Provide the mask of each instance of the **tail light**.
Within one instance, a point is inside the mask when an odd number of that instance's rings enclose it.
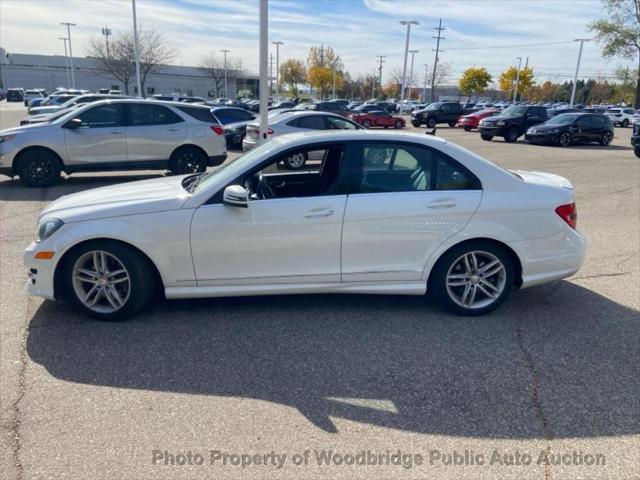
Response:
[[[568,225],[574,229],[576,229],[577,225],[577,208],[575,203],[568,204],[562,205],[556,208],[555,211]]]
[[[269,135],[273,135],[275,132],[272,128],[268,128],[267,133]]]
[[[224,129],[220,126],[216,125],[212,125],[211,127],[210,125],[211,130],[217,135],[224,135]]]

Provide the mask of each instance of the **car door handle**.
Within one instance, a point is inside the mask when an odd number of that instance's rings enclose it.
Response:
[[[334,214],[334,209],[313,209],[315,210],[311,210],[304,213],[304,217],[307,218],[315,218],[326,217],[330,216]]]
[[[456,207],[457,203],[454,199],[448,198],[444,199],[435,200],[427,204],[427,207],[431,209],[440,209]]]
[[[124,130],[119,130],[121,131],[110,131],[109,133],[114,135],[119,134],[125,133],[124,132]]]

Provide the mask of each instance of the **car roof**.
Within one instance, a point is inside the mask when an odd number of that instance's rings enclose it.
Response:
[[[273,122],[271,123],[280,123],[295,118],[310,116],[322,116],[338,118],[345,119],[342,116],[329,112],[313,110],[312,111],[304,110],[299,110],[293,111],[287,111],[273,117],[272,116]]]
[[[370,130],[352,130],[312,130],[281,135],[274,137],[271,141],[280,143],[300,141],[305,144],[305,140],[314,140],[330,142],[333,141],[373,141],[380,140],[416,142],[428,145],[441,145],[447,143],[446,139],[431,135],[390,131]]]

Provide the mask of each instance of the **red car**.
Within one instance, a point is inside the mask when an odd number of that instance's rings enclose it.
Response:
[[[398,129],[405,127],[405,120],[402,118],[397,116],[393,116],[386,112],[382,111],[371,111],[373,112],[359,113],[355,113],[349,114],[349,118],[367,128],[374,127],[382,127],[386,128],[391,127]]]
[[[464,128],[465,131],[469,131],[475,128],[478,128],[480,120],[492,116],[496,115],[501,111],[496,109],[485,109],[463,116],[458,119],[457,126]]]

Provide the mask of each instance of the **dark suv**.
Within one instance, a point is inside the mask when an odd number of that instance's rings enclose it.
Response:
[[[11,88],[7,90],[6,97],[6,101],[9,102],[22,102],[24,99],[24,90],[22,89]]]
[[[514,142],[527,131],[529,127],[545,122],[548,118],[546,107],[541,106],[513,105],[496,116],[487,118],[481,121],[479,125],[480,134],[482,139],[488,141],[492,140],[494,136],[500,136],[504,138],[505,142]]]
[[[565,147],[575,143],[584,143],[597,142],[604,146],[609,145],[614,137],[614,129],[611,120],[606,116],[601,114],[583,113],[565,113],[553,117],[544,123],[533,126],[526,131],[525,140],[532,143],[545,144],[553,144]]]
[[[637,157],[640,158],[640,123],[636,123],[633,127],[633,132],[631,138],[631,144],[634,148],[634,152]]]

